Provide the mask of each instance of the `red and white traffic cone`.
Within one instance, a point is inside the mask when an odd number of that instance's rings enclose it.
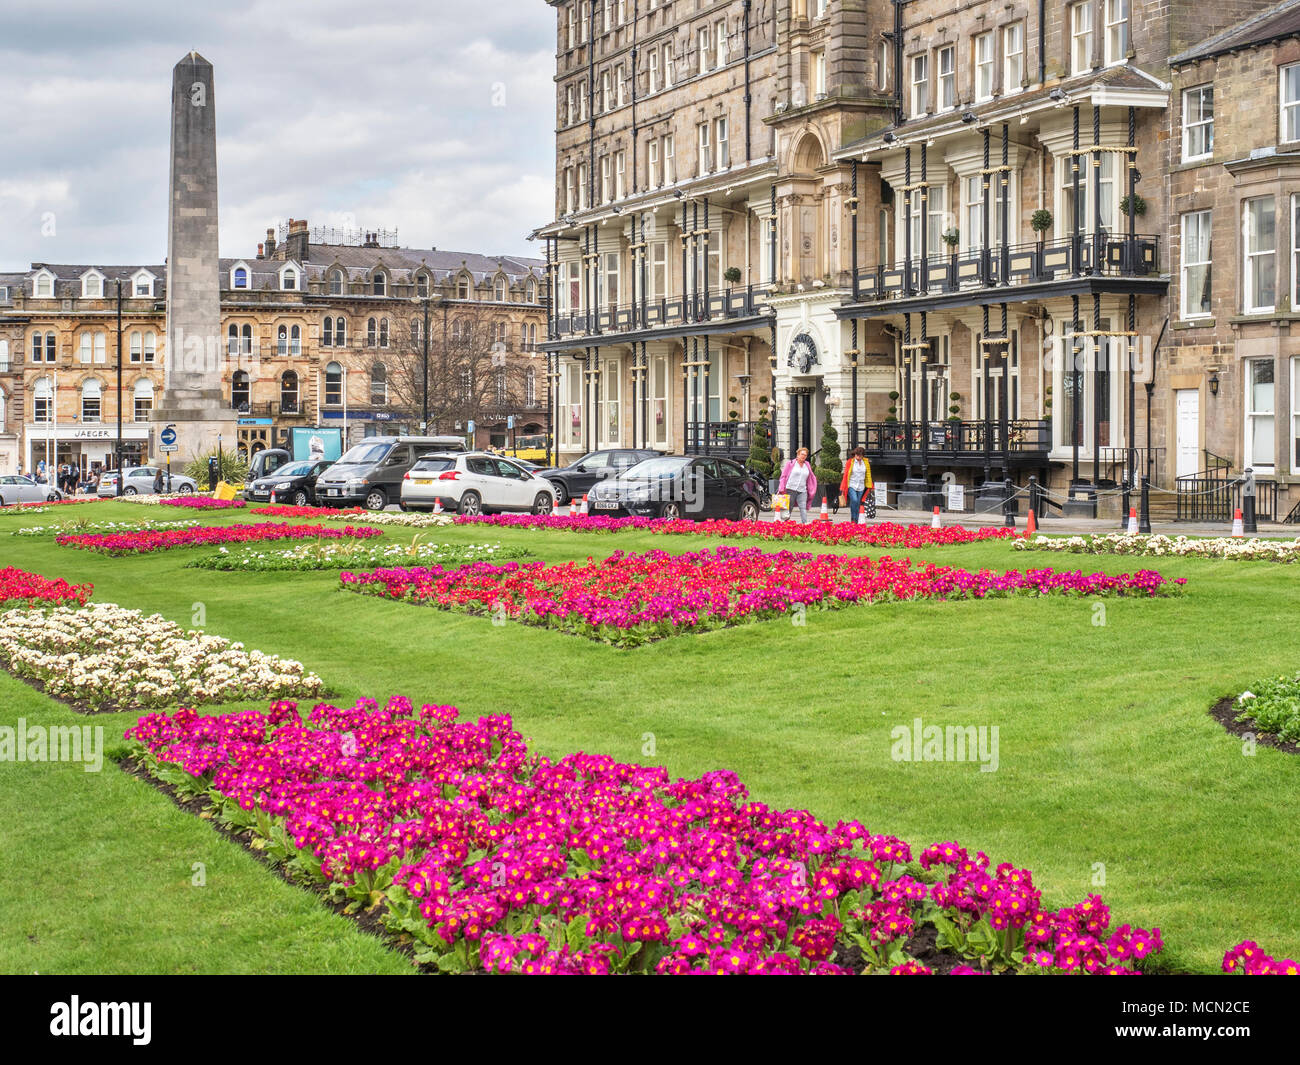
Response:
[[[1130,507],[1127,530],[1127,534],[1131,536],[1137,535],[1139,530],[1138,520],[1136,507]]]
[[[940,514],[940,506],[934,506],[930,528],[936,529],[941,528],[942,524]]]
[[[819,522],[829,522],[830,518],[827,501],[823,498],[820,509]]]
[[[441,514],[445,512],[440,497],[436,497],[432,512],[435,514]]]
[[[1244,536],[1244,529],[1242,511],[1240,508],[1235,508],[1232,530],[1232,536],[1235,538],[1240,538]]]
[[[868,524],[868,521],[865,508],[860,508],[857,523],[860,525],[864,525]]]
[[[581,514],[585,516],[589,514],[589,510],[588,497],[586,493],[584,493],[580,510]]]
[[[561,513],[560,506],[558,502],[558,497],[553,497],[553,504],[551,514],[552,517],[560,517]]]
[[[570,499],[569,506],[569,517],[577,517],[577,505],[575,500]]]
[[[1028,512],[1027,523],[1027,535],[1031,536],[1037,533],[1037,528],[1036,515],[1034,510],[1030,509]]]

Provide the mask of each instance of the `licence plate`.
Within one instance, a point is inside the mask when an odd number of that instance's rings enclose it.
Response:
[[[337,496],[341,494],[341,489],[327,489],[326,491],[326,495]]]
[[[413,478],[412,482],[413,484],[425,486],[430,485],[433,483],[432,479]]]
[[[595,509],[602,510],[614,510],[618,508],[619,504],[615,501],[596,501],[594,504]]]

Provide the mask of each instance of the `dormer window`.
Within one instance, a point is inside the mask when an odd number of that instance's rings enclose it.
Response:
[[[429,278],[427,274],[422,273],[417,276],[416,282],[417,296],[423,298],[428,297],[429,293]]]
[[[231,289],[247,290],[250,287],[249,280],[249,271],[246,264],[240,263],[235,266],[231,272]]]
[[[141,270],[132,277],[132,294],[136,297],[153,297],[154,293],[153,289],[154,277],[150,272]]]
[[[381,297],[386,295],[386,276],[381,272],[376,272],[372,278],[372,295]]]
[[[33,294],[35,298],[54,298],[54,275],[48,271],[40,271],[33,280]]]
[[[96,271],[92,271],[82,276],[82,298],[102,298],[104,276]]]
[[[299,287],[299,275],[296,268],[289,266],[282,269],[280,277],[282,291],[297,291]]]
[[[527,302],[531,304],[537,302],[537,291],[536,282],[529,280],[526,291],[526,296]]]
[[[470,297],[470,283],[467,277],[462,276],[458,281],[457,286],[457,298],[463,300],[468,300]]]
[[[332,295],[339,295],[343,293],[344,287],[344,278],[343,271],[339,269],[334,269],[329,276],[329,293]]]
[[[507,298],[507,284],[504,278],[498,278],[495,283],[494,295],[497,302],[505,302]]]

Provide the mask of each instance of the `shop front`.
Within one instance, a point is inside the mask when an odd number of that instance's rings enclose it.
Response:
[[[23,470],[36,471],[42,462],[47,466],[74,464],[87,473],[116,468],[115,458],[117,431],[115,426],[62,425],[46,422],[25,424]],[[153,450],[152,426],[145,424],[124,424],[122,430],[123,464],[128,467],[145,464]]]

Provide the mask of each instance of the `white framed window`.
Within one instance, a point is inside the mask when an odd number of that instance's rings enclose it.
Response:
[[[298,288],[298,273],[296,269],[292,267],[287,267],[281,271],[281,291],[296,291]]]
[[[1183,94],[1182,122],[1183,126],[1182,147],[1182,157],[1184,162],[1210,157],[1213,153],[1214,116],[1213,85],[1205,85],[1185,90]]]
[[[1300,63],[1280,68],[1280,95],[1281,141],[1292,142],[1300,140]]]
[[[826,95],[827,87],[826,55],[824,50],[819,49],[810,53],[810,97],[814,100],[822,98]]]
[[[994,89],[994,34],[990,31],[975,36],[973,44],[974,84],[974,95],[977,102],[987,101],[992,98]]]
[[[1002,90],[1003,95],[1022,91],[1024,77],[1024,22],[1015,22],[1003,28],[1003,67]]]
[[[725,19],[721,19],[716,22],[714,27],[715,67],[720,68],[726,65],[729,58],[728,33]]]
[[[91,332],[86,330],[80,334],[79,347],[79,361],[83,364],[103,364],[106,360],[106,334],[100,331]]]
[[[674,83],[674,55],[672,43],[665,43],[662,47],[661,51],[662,63],[661,62],[664,88],[670,88]]]
[[[1211,240],[1211,211],[1204,210],[1183,214],[1181,221],[1182,236],[1181,245],[1182,258],[1180,272],[1181,298],[1181,312],[1184,319],[1208,317],[1212,311],[1211,295],[1212,273]]]
[[[721,170],[729,169],[730,165],[728,119],[724,116],[714,120],[714,145],[716,169]]]
[[[1119,366],[1116,355],[1107,356],[1098,338],[1078,337],[1079,369],[1075,394],[1076,375],[1072,368],[1075,364],[1074,326],[1069,317],[1055,319],[1054,336],[1060,337],[1059,358],[1054,359],[1051,381],[1055,401],[1052,423],[1054,457],[1064,458],[1071,453],[1074,439],[1077,435],[1081,455],[1092,456],[1095,444],[1106,447],[1123,445],[1124,418],[1120,417],[1124,375],[1111,369]],[[1081,332],[1093,330],[1092,317],[1081,309],[1079,328]],[[1099,329],[1104,332],[1111,330],[1111,319],[1102,317]]]
[[[659,51],[653,48],[648,54],[647,83],[648,94],[653,94],[659,91],[660,87],[659,62]]]
[[[612,89],[612,76],[611,71],[607,69],[601,73],[601,111],[606,112],[613,110],[614,105],[614,101]]]
[[[330,272],[329,281],[329,292],[333,295],[338,295],[343,293],[344,283],[344,276],[342,270],[336,269]]]
[[[578,46],[578,10],[585,0],[575,0],[568,6],[567,17],[567,48],[571,50]]]
[[[602,405],[605,409],[600,428],[601,438],[606,444],[617,445],[620,440],[620,420],[622,400],[620,382],[621,359],[617,358],[604,359],[601,387]]]
[[[926,113],[929,106],[928,79],[928,55],[922,54],[912,57],[911,76],[911,114],[915,117]]]
[[[153,285],[154,279],[151,274],[141,271],[134,275],[132,291],[134,297],[153,297]]]
[[[660,150],[659,141],[652,138],[647,142],[647,185],[651,188],[656,188],[662,186],[659,154]]]
[[[80,419],[82,423],[97,423],[101,421],[101,413],[102,389],[100,383],[94,379],[89,379],[82,385],[81,394],[81,406]]]
[[[661,139],[661,150],[664,179],[664,184],[669,185],[676,183],[676,174],[674,148],[674,134],[665,134]]]
[[[102,298],[103,294],[103,275],[96,272],[90,272],[82,277],[82,298]]]
[[[1297,293],[1300,293],[1300,232],[1297,232],[1296,226],[1300,221],[1300,195],[1293,194],[1290,199],[1291,218],[1291,303],[1293,308],[1300,305],[1297,301]]]
[[[1273,472],[1275,461],[1275,369],[1273,358],[1245,359],[1246,394],[1245,399],[1245,464],[1258,472]]]
[[[878,89],[886,92],[891,86],[893,59],[891,43],[883,40],[877,44],[876,55],[876,76]]]
[[[333,319],[330,315],[324,318],[321,339],[321,347],[333,347]]]
[[[612,310],[618,306],[620,297],[620,286],[621,276],[619,251],[603,252],[601,278],[603,303],[607,308]]]
[[[881,208],[878,213],[877,246],[878,263],[886,264],[890,262],[889,248],[890,218],[890,213],[887,209]]]
[[[1243,204],[1242,238],[1244,259],[1243,313],[1265,313],[1273,311],[1276,300],[1276,226],[1274,197],[1267,196],[1248,199]]]
[[[947,247],[942,238],[942,233],[953,223],[947,209],[947,185],[939,184],[929,187],[927,196],[926,254],[931,258],[947,256]],[[920,189],[911,193],[911,209],[910,216],[912,257],[919,260],[922,252],[921,231],[922,206]]]
[[[709,173],[712,160],[710,137],[710,125],[707,121],[702,123],[697,127],[698,145],[698,165],[697,176],[702,177]]]
[[[335,347],[346,347],[348,342],[347,333],[347,320],[341,316],[335,320]]]
[[[946,110],[954,108],[957,102],[956,79],[956,46],[949,45],[938,49],[937,56],[939,100],[938,105],[941,110]]]
[[[1069,7],[1070,46],[1070,74],[1084,73],[1092,68],[1093,36],[1092,11],[1092,0],[1083,0]]]
[[[496,302],[506,302],[508,297],[508,286],[505,277],[499,277],[495,280],[494,287],[494,298]]]
[[[670,435],[671,404],[669,361],[666,355],[652,356],[650,368],[649,394],[651,417],[651,438],[656,447],[666,448]]]
[[[45,377],[37,380],[34,385],[33,392],[33,421],[46,423],[54,421],[54,408],[52,384],[50,378]]]
[[[1124,62],[1129,50],[1129,0],[1104,0],[1105,8],[1105,61],[1106,65]]]
[[[575,172],[573,167],[567,167],[564,172],[565,188],[565,214],[572,214],[577,208],[577,201],[575,179]]]
[[[604,0],[603,4],[602,13],[603,32],[607,33],[610,32],[614,24],[614,11],[613,0]]]
[[[33,282],[33,298],[54,298],[54,275],[47,271],[37,272]]]
[[[372,295],[381,297],[386,295],[386,275],[381,271],[376,271],[372,278]]]
[[[247,289],[250,287],[249,272],[245,264],[241,263],[232,268],[231,275],[231,289]]]
[[[1290,362],[1291,388],[1291,440],[1290,444],[1291,456],[1291,473],[1300,475],[1300,394],[1297,390],[1300,386],[1300,357],[1291,357]]]
[[[578,111],[578,122],[585,121],[588,116],[588,99],[591,86],[591,80],[587,78],[583,78],[578,84],[577,89]]]
[[[133,422],[146,422],[150,420],[154,401],[154,384],[146,378],[141,378],[135,385],[133,391]]]
[[[606,154],[600,158],[601,203],[609,203],[613,198],[613,182],[612,159],[610,155]]]
[[[615,154],[615,180],[614,195],[616,199],[622,199],[626,194],[626,153],[623,149]]]
[[[589,187],[587,163],[579,163],[577,170],[578,184],[578,210],[586,210],[588,206]],[[467,294],[458,298],[469,298]],[[466,284],[462,282],[462,287]]]
[[[982,178],[978,175],[963,177],[962,185],[965,202],[964,230],[961,234],[962,241],[969,254],[983,249],[984,243],[983,225],[984,211]],[[997,176],[991,174],[989,192],[990,214],[989,247],[1001,247],[1003,215],[1001,199],[998,193]],[[1016,201],[1013,188],[1008,187],[1008,202],[1014,207]],[[1016,234],[1009,230],[1008,241],[1014,244]]]
[[[648,298],[653,299],[666,299],[669,295],[669,268],[668,241],[656,241],[650,245],[650,267],[648,279]]]
[[[756,252],[758,260],[760,284],[767,285],[772,283],[772,258],[771,253],[773,228],[774,220],[770,217],[764,217],[760,219],[759,236],[759,244]]]
[[[698,72],[702,74],[708,72],[711,55],[711,38],[710,29],[706,24],[697,31]]]
[[[330,362],[325,369],[325,377],[324,400],[325,405],[334,406],[341,405],[343,393],[343,369],[340,363]]]
[[[1113,232],[1118,211],[1117,195],[1118,191],[1115,179],[1115,152],[1101,152],[1100,193],[1101,227],[1109,232]],[[1069,156],[1064,156],[1059,161],[1061,208],[1057,222],[1057,236],[1062,238],[1072,235],[1074,220],[1074,185]],[[1082,156],[1080,164],[1079,195],[1080,205],[1079,227],[1081,233],[1092,233],[1096,224],[1092,171],[1089,156]]]

